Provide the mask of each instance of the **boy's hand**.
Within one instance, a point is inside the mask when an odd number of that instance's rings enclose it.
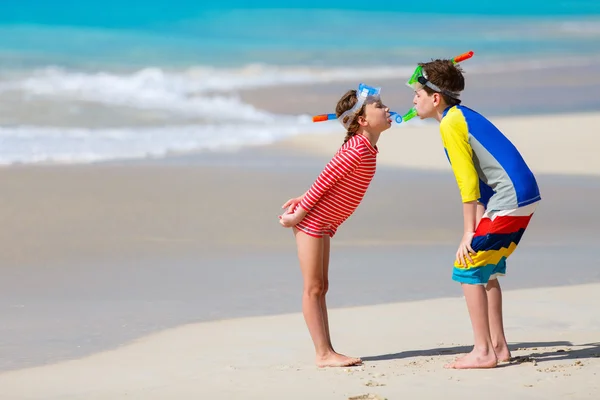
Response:
[[[475,232],[465,232],[461,241],[458,248],[456,255],[456,260],[459,265],[463,266],[467,266],[467,262],[474,264],[470,254],[475,254],[475,252],[472,248],[471,245]]]
[[[304,196],[305,195],[303,195],[296,198],[294,198],[290,199],[283,204],[282,209],[287,208],[287,211],[284,213],[287,214],[292,213],[297,206],[302,200]]]

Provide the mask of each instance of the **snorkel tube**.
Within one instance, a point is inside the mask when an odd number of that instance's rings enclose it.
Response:
[[[342,114],[338,118],[336,114],[332,113],[316,115],[312,117],[312,122],[322,122],[332,120],[338,120],[347,130],[355,115],[367,101],[380,101],[380,94],[381,88],[369,86],[363,83],[360,83],[356,92],[357,101],[353,107]],[[389,111],[390,119],[398,124],[402,123],[403,121],[407,121],[417,115],[415,110],[413,108],[403,115],[401,115],[397,112]]]
[[[418,115],[416,108],[412,106],[403,116],[396,112],[390,111],[390,118],[398,124],[408,121]],[[338,119],[335,113],[324,114],[316,115],[312,117],[312,122],[321,122]],[[407,83],[408,86],[414,89],[414,84],[418,82],[418,78],[423,75],[421,66],[418,66],[413,74]],[[474,51],[469,51],[452,58],[451,60],[454,65],[469,59],[474,55]],[[359,89],[364,86],[364,84],[360,84]]]
[[[452,64],[457,64],[461,62],[471,58],[474,54],[474,52],[473,51],[469,51],[467,52],[455,57],[451,60],[454,63]]]
[[[413,118],[417,115],[416,109],[413,107],[406,113],[403,116],[396,112],[390,111],[390,118],[398,124],[405,122]],[[311,117],[313,122],[322,122],[332,120],[336,120],[337,118],[336,114],[331,113],[329,114],[322,114]]]

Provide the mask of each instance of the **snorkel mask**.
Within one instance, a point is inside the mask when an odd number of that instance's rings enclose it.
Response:
[[[460,93],[454,92],[447,90],[441,88],[429,81],[427,75],[420,64],[409,79],[406,84],[415,91],[421,90],[426,86],[432,90],[436,92],[444,94],[455,99],[460,100]],[[474,55],[473,50],[453,58],[451,61],[455,64],[468,59]]]
[[[370,104],[374,102],[380,101],[380,93],[381,89],[373,87],[360,83],[357,92],[357,102],[351,109],[346,111],[338,118],[335,113],[324,114],[316,115],[312,117],[313,122],[320,122],[338,119],[347,131],[355,118],[357,114],[365,104]],[[413,106],[406,114],[401,115],[393,111],[389,111],[390,117],[393,121],[399,124],[413,118],[417,115]]]
[[[355,119],[356,116],[360,111],[364,105],[369,104],[375,103],[380,101],[380,94],[381,88],[377,88],[373,87],[360,83],[357,92],[357,101],[353,107],[349,110],[345,111],[338,119],[344,128],[348,130]]]

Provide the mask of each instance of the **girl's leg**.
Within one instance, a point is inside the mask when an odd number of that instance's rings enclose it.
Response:
[[[329,287],[329,275],[330,253],[330,237],[326,235],[323,238],[323,278],[324,286],[323,293],[321,299],[321,306],[324,323],[325,328],[329,344],[329,346],[333,349],[329,327],[328,314],[326,302],[326,297]]]
[[[325,329],[329,340],[329,344],[331,348],[335,351],[332,344],[329,326],[327,306],[326,303],[326,295],[328,291],[329,285],[329,275],[330,255],[331,239],[328,235],[323,238],[323,265],[324,287],[323,294],[321,300],[321,305]],[[359,358],[351,358],[355,361],[354,364],[359,364],[363,361]]]
[[[468,354],[452,363],[445,365],[446,368],[464,369],[477,368],[494,368],[497,364],[497,358],[494,352],[490,336],[488,313],[487,295],[484,287],[480,285],[462,284],[463,289],[473,329],[475,342],[473,350]]]
[[[494,350],[499,361],[508,361],[511,356],[505,336],[503,324],[502,299],[502,294],[500,285],[498,279],[493,279],[488,282],[486,288],[488,303],[488,311],[491,339]]]
[[[359,360],[348,357],[335,353],[331,346],[326,323],[326,318],[323,313],[323,301],[325,289],[325,277],[323,267],[324,245],[324,239],[312,237],[294,228],[297,244],[299,260],[304,283],[302,302],[303,315],[315,347],[317,367],[346,366],[357,364]]]

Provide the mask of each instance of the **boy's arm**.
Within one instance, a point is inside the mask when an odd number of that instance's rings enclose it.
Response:
[[[461,195],[463,206],[463,235],[456,254],[456,259],[459,265],[468,265],[468,263],[473,261],[470,255],[474,253],[471,245],[474,235],[476,227],[478,215],[478,203],[477,201],[480,197],[479,178],[473,160],[473,152],[468,140],[469,136],[468,128],[466,122],[463,118],[454,118],[445,121],[440,125],[440,129],[445,149],[453,170]]]
[[[461,194],[462,202],[466,203],[478,200],[480,198],[479,177],[475,168],[473,160],[473,152],[468,140],[469,134],[466,122],[462,119],[455,118],[450,121],[444,120],[440,127],[442,139],[448,158],[450,162]]]
[[[477,224],[477,220],[478,206],[477,208],[478,201],[471,201],[469,202],[463,203],[464,234],[470,233],[474,234]]]
[[[468,265],[469,261],[472,265],[473,260],[470,254],[476,254],[471,245],[475,232],[478,215],[478,204],[477,200],[463,203],[464,232],[456,254],[456,260],[459,265]]]
[[[300,203],[300,207],[306,211],[310,211],[323,195],[338,181],[356,169],[360,162],[361,158],[359,152],[352,148],[337,152],[310,188],[303,197]]]

